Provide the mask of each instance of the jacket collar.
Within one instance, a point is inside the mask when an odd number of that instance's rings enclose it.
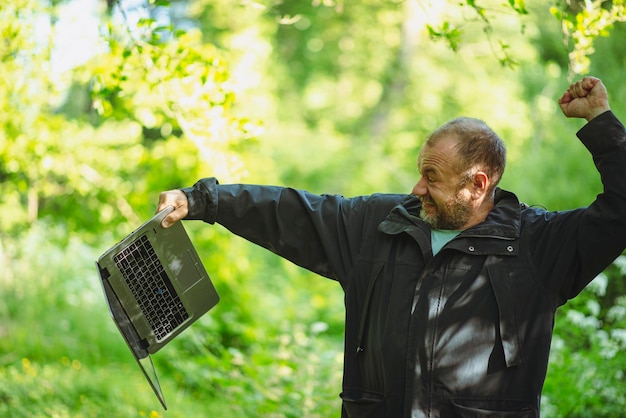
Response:
[[[507,239],[517,239],[520,237],[521,221],[521,205],[516,195],[511,192],[497,188],[495,194],[495,203],[494,207],[483,222],[465,231],[464,234],[475,236],[486,236],[497,237]]]
[[[521,216],[521,206],[516,194],[497,188],[495,194],[495,205],[483,222],[462,232],[460,237],[473,237],[498,238],[508,240],[516,240],[520,237]],[[417,229],[429,236],[431,227],[418,217],[422,205],[417,197],[410,195],[400,204],[393,208],[386,218],[382,221],[378,228],[382,232],[393,235],[405,232],[415,236]]]

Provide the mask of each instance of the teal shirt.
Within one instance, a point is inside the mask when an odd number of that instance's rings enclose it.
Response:
[[[450,241],[462,232],[461,230],[441,230],[431,229],[431,236],[432,250],[434,256]]]

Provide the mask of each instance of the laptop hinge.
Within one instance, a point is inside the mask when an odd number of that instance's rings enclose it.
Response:
[[[104,268],[101,267],[99,263],[96,263],[98,268],[100,272],[101,277],[105,280],[109,278],[111,275],[106,267]]]
[[[145,338],[144,338],[139,341],[139,345],[144,349],[147,350],[150,345],[147,339]]]

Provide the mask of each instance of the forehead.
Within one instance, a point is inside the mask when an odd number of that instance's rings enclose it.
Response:
[[[431,169],[438,169],[444,171],[448,169],[452,171],[457,162],[457,152],[455,147],[457,143],[457,139],[452,136],[445,136],[432,143],[426,143],[421,149],[418,155],[418,167],[420,170]]]

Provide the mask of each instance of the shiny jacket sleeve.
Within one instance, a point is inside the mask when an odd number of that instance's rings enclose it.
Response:
[[[611,111],[607,111],[589,122],[576,134],[590,152],[601,177],[603,190],[588,207],[564,212],[546,212],[532,222],[544,225],[538,228],[528,228],[527,231],[533,231],[531,250],[538,274],[544,283],[548,283],[557,296],[559,305],[575,296],[598,274],[608,266],[626,248],[626,132],[624,127]]]
[[[391,209],[403,199],[400,195],[375,195],[363,197],[347,198],[337,195],[319,195],[284,187],[237,184],[231,185],[220,185],[214,177],[199,180],[192,188],[183,189],[188,198],[190,211],[186,219],[198,219],[210,223],[219,223],[232,232],[281,256],[300,266],[326,277],[344,282],[355,261],[364,235],[378,224]]]

